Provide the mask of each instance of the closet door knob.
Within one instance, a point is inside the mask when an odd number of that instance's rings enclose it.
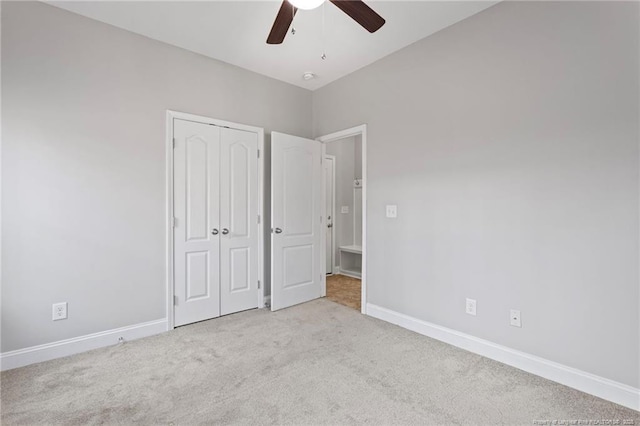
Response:
[[[219,232],[218,229],[214,228],[214,230],[213,228],[211,232],[212,234],[213,235],[218,235]]]
[[[227,235],[229,232],[230,231],[226,228],[223,228],[222,233],[223,235]]]
[[[275,233],[278,234],[282,233],[282,229],[278,228],[275,228]]]

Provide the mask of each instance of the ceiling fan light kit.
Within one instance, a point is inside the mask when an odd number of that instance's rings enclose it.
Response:
[[[325,0],[283,0],[266,42],[269,44],[282,44],[290,26],[298,9],[308,10],[316,8],[323,4]],[[385,20],[365,3],[361,0],[328,0],[332,3],[364,28],[370,33],[374,33],[385,24]]]
[[[295,7],[299,9],[306,10],[310,10],[314,9],[318,7],[323,4],[325,0],[289,0],[289,4],[290,3]]]

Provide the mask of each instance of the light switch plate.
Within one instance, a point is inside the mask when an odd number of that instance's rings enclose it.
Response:
[[[397,206],[395,205],[387,205],[386,208],[386,217],[389,218],[396,218],[397,216]]]
[[[341,209],[341,213],[344,214],[348,214],[349,212],[349,206],[342,206]]]

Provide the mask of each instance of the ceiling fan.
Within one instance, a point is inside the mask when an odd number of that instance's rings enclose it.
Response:
[[[281,44],[285,37],[296,13],[298,9],[309,10],[320,6],[326,0],[283,0],[282,4],[277,15],[267,40],[267,44]],[[353,19],[372,34],[379,29],[385,24],[385,20],[378,14],[361,0],[328,0]]]

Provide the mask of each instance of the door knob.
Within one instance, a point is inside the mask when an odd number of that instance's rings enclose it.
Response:
[[[275,228],[275,233],[278,234],[282,233],[282,229],[278,228]]]
[[[219,232],[218,229],[214,228],[214,230],[213,228],[211,232],[212,234],[213,235],[218,235]]]
[[[230,231],[226,228],[223,228],[222,233],[223,235],[227,235],[229,232]]]

